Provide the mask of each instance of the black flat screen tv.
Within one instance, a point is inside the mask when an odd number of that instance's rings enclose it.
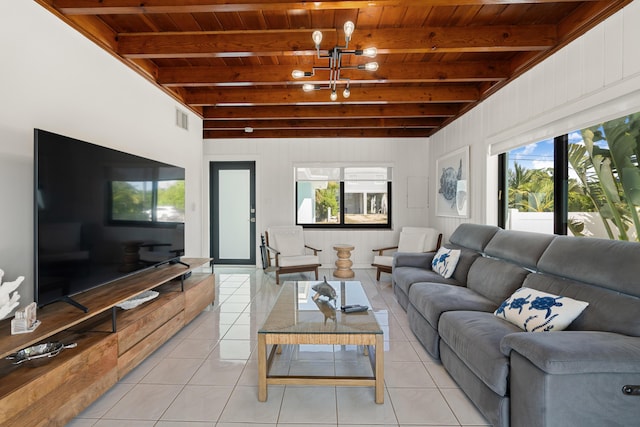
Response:
[[[35,299],[39,307],[62,299],[74,304],[73,296],[81,292],[104,285],[126,276],[170,262],[177,262],[184,251],[184,219],[185,173],[183,168],[130,154],[35,128],[34,133],[34,147],[35,275]]]

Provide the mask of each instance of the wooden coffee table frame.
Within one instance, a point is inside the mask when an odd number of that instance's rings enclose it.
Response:
[[[340,334],[332,333],[319,333],[307,334],[258,332],[258,400],[262,402],[267,401],[267,385],[322,385],[345,386],[375,386],[375,402],[379,404],[384,403],[384,341],[383,334],[377,333]],[[373,376],[369,377],[339,376],[296,376],[270,375],[269,372],[275,355],[281,345],[298,345],[300,344],[337,345],[350,345],[365,346],[372,368]],[[272,346],[267,357],[268,345]]]

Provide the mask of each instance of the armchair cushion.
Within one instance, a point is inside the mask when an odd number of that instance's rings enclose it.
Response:
[[[438,248],[441,235],[435,228],[425,227],[418,227],[404,226],[402,230],[400,237],[402,239],[402,233],[415,234],[422,234],[424,237],[423,242],[422,249],[415,251],[410,252],[429,252],[436,251]]]
[[[288,267],[310,265],[315,265],[320,264],[318,256],[314,255],[297,255],[293,256],[279,257],[279,267]]]
[[[277,243],[277,247],[283,256],[291,256],[302,255],[304,252],[304,243],[301,235],[293,234],[286,234],[282,233],[277,235],[276,239]]]
[[[390,267],[392,267],[393,260],[393,256],[377,255],[375,257],[374,255],[373,265],[380,265]]]
[[[280,284],[280,275],[285,274],[303,272],[314,272],[316,281],[318,278],[318,268],[321,266],[318,254],[321,250],[305,245],[303,229],[301,226],[278,226],[268,228],[265,234],[266,249],[268,250],[269,254],[266,261],[267,268],[273,268],[276,274],[276,284]],[[313,251],[313,255],[308,254],[308,251]]]
[[[302,228],[297,226],[295,227],[273,227],[269,229],[270,245],[279,251],[281,255],[285,257],[303,255],[305,254],[305,246]]]
[[[399,252],[423,252],[424,250],[425,233],[410,233],[402,231],[399,238],[398,249]]]

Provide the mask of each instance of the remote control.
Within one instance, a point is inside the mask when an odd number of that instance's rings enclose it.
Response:
[[[349,305],[341,306],[341,310],[344,311],[348,309],[350,309],[356,307],[361,307],[361,305],[357,304],[353,305]]]
[[[363,312],[368,310],[368,306],[354,305],[350,306],[346,306],[342,308],[345,313],[352,313],[359,312]]]

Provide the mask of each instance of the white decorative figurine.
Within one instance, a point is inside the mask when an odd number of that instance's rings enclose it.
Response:
[[[22,276],[18,277],[15,281],[11,282],[2,283],[2,278],[4,275],[4,271],[0,269],[0,319],[2,319],[8,315],[19,303],[20,296],[16,290],[25,278]],[[12,291],[14,293],[10,295]]]

